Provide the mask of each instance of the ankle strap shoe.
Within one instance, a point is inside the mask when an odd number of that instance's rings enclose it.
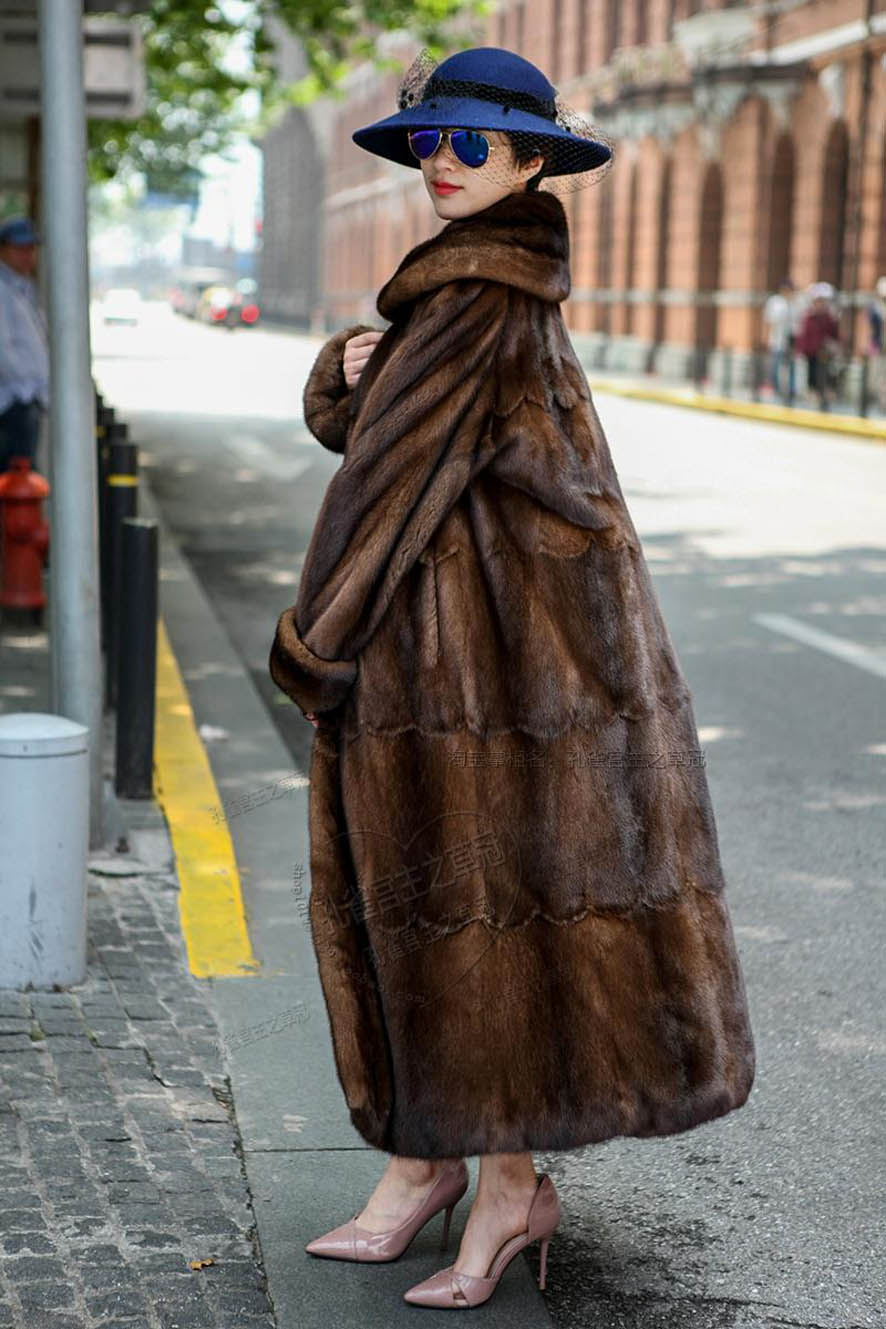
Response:
[[[403,1294],[406,1301],[412,1304],[446,1308],[468,1308],[481,1304],[490,1298],[507,1266],[517,1253],[534,1240],[540,1240],[540,1265],[538,1285],[541,1290],[545,1287],[547,1250],[550,1239],[561,1218],[561,1204],[555,1188],[548,1174],[542,1174],[529,1209],[526,1230],[505,1241],[492,1259],[485,1277],[473,1276],[455,1270],[454,1265],[450,1265],[410,1288]]]

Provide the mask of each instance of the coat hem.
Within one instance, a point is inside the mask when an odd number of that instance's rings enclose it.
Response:
[[[654,708],[636,713],[629,710],[619,710],[604,718],[597,718],[585,723],[569,716],[558,728],[511,724],[498,727],[478,724],[465,717],[461,723],[437,728],[415,722],[402,725],[374,725],[367,721],[360,721],[355,725],[349,725],[343,717],[339,731],[342,739],[348,743],[365,735],[395,737],[412,731],[426,738],[440,738],[466,732],[483,739],[519,733],[538,740],[548,741],[561,737],[571,729],[591,732],[606,728],[620,720],[636,722],[654,713]],[[693,701],[690,692],[672,698],[658,696],[659,705],[672,712],[678,712]]]

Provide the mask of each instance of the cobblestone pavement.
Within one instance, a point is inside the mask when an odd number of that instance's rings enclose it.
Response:
[[[89,873],[89,972],[85,983],[58,991],[0,991],[0,1329],[226,1329],[274,1325],[258,1248],[240,1141],[214,1020],[197,981],[189,977],[179,928],[176,878],[171,872],[112,877]]]

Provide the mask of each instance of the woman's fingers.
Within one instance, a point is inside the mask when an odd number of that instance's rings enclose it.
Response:
[[[346,341],[343,352],[343,367],[345,380],[348,387],[353,387],[357,382],[377,343],[384,334],[379,331],[374,330],[358,334]]]
[[[370,330],[365,332],[357,334],[345,343],[346,347],[371,346],[375,344],[381,337],[383,333],[377,330]]]

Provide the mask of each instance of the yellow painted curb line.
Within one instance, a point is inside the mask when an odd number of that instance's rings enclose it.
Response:
[[[630,397],[768,421],[776,423],[850,434],[882,443],[886,442],[886,425],[878,424],[860,417],[750,402],[740,402],[727,398],[706,395],[701,393],[622,384],[615,381],[587,377],[592,389]]]
[[[179,906],[190,971],[195,977],[244,976],[256,973],[260,967],[253,954],[245,920],[239,873],[227,822],[207,754],[199,736],[185,686],[161,616],[158,620],[154,769],[154,796],[163,808],[170,831],[180,885]]]

